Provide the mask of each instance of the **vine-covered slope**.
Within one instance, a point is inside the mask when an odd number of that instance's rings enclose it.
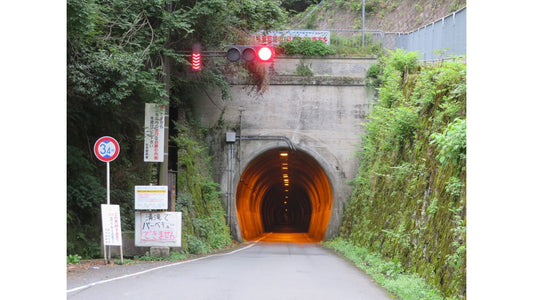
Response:
[[[361,164],[357,177],[354,181],[354,190],[345,213],[345,217],[341,232],[341,238],[357,245],[379,253],[384,257],[401,264],[404,269],[418,273],[448,296],[462,297],[466,295],[466,142],[466,64],[460,60],[420,66],[415,54],[398,50],[391,55],[383,57],[380,62],[369,70],[369,83],[378,86],[379,98],[370,115],[361,158]]]

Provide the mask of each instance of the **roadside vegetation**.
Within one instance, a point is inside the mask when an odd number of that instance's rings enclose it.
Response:
[[[228,86],[222,72],[223,60],[205,58],[201,74],[190,74],[190,53],[193,44],[200,43],[204,50],[220,49],[229,44],[238,44],[246,33],[261,29],[268,30],[286,23],[287,12],[274,1],[185,0],[175,1],[149,0],[145,1],[67,0],[67,197],[66,201],[67,255],[77,255],[85,259],[99,257],[101,232],[100,205],[106,202],[106,166],[95,158],[91,147],[100,136],[111,135],[119,141],[121,149],[119,157],[111,164],[111,204],[120,204],[122,231],[134,231],[134,186],[157,183],[158,164],[143,162],[144,103],[168,104],[175,119],[178,110],[187,110],[193,98],[189,95],[210,86],[219,86],[225,92]],[[184,216],[185,250],[191,252],[202,252],[227,244],[228,238],[224,229],[218,236],[205,233],[221,228],[223,213],[208,211],[217,208],[217,187],[203,170],[203,164],[199,163],[185,172],[206,174],[196,179],[188,198],[181,198],[177,206],[186,209]],[[185,143],[189,133],[170,123],[171,143],[170,168],[177,170],[177,142]],[[165,78],[171,83],[165,86]],[[199,155],[198,159],[208,159]]]
[[[395,260],[392,261],[382,258],[379,253],[371,253],[365,248],[359,247],[341,238],[337,238],[323,243],[324,246],[334,249],[351,261],[360,269],[370,275],[378,284],[386,289],[392,295],[401,299],[408,300],[417,300],[421,299],[428,300],[441,300],[445,299],[441,291],[435,287],[428,284],[423,278],[416,274],[406,272],[400,263]]]
[[[105,203],[105,166],[94,157],[92,146],[99,136],[112,135],[120,141],[121,153],[112,166],[111,203],[121,205],[122,231],[133,231],[134,221],[133,196],[134,186],[154,182],[158,169],[157,164],[143,162],[144,103],[167,103],[173,111],[189,112],[195,92],[213,86],[220,87],[224,99],[229,99],[228,84],[223,77],[224,61],[206,58],[201,74],[191,74],[188,55],[183,54],[196,43],[202,44],[203,49],[221,49],[224,45],[241,43],[245,38],[244,33],[260,29],[282,28],[288,21],[288,15],[300,12],[318,1],[283,1],[284,7],[274,0],[256,1],[205,0],[201,1],[145,1],[67,0],[67,262],[77,264],[83,259],[100,257],[100,204]],[[407,283],[406,274],[419,274],[409,278],[421,278],[446,297],[464,297],[466,292],[466,198],[466,121],[466,65],[460,60],[420,66],[415,54],[398,51],[381,57],[378,63],[368,71],[367,81],[378,90],[379,98],[370,115],[357,178],[353,181],[354,191],[347,208],[340,236],[326,245],[343,252],[348,257],[363,257],[362,266],[374,266],[383,278],[399,280],[402,284],[391,283],[391,292],[405,299],[422,299],[439,295],[422,283]],[[232,244],[218,187],[213,178],[204,134],[185,112],[184,117],[171,125],[171,158],[178,173],[176,209],[183,212],[183,250],[170,254],[172,259],[224,249]],[[351,54],[382,54],[381,48],[368,42],[368,49],[346,46],[328,46],[320,41],[297,40],[280,46],[284,54],[312,55]],[[402,294],[401,289],[411,290],[412,296]],[[172,84],[164,86],[166,75]],[[136,260],[156,258],[137,256]]]
[[[434,64],[422,65],[417,61],[419,55],[398,50],[380,58],[379,63],[368,70],[368,82],[377,88],[378,98],[370,113],[362,151],[358,154],[361,159],[358,175],[353,182],[354,190],[344,215],[344,219],[339,238],[328,245],[350,255],[349,245],[364,258],[372,253],[380,253],[381,258],[389,263],[394,273],[417,274],[432,286],[438,288],[445,297],[466,298],[466,66],[462,59],[438,62]]]

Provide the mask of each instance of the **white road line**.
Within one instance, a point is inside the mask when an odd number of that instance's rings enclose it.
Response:
[[[259,240],[245,247],[237,249],[233,251],[226,253],[215,254],[202,257],[190,260],[182,261],[175,263],[154,268],[142,271],[135,273],[122,276],[105,280],[92,283],[71,289],[66,291],[69,293],[105,283],[114,281],[130,277],[139,275],[157,270],[169,267],[175,266],[192,262],[212,257],[231,255],[236,253],[247,249],[252,247],[257,244]]]

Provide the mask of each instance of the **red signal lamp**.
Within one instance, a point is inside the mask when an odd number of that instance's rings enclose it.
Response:
[[[272,60],[273,58],[273,51],[271,47],[267,46],[260,46],[257,51],[257,57],[259,61],[264,62],[268,62]]]
[[[200,47],[197,43],[193,46],[191,59],[192,69],[194,71],[200,71],[201,69],[201,52]]]
[[[192,56],[192,69],[196,71],[199,71],[201,68],[201,54],[199,53],[193,53]]]

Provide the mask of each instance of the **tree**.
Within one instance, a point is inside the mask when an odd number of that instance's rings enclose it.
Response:
[[[92,154],[92,147],[97,138],[104,135],[111,135],[121,142],[121,154],[113,163],[112,202],[121,204],[125,230],[133,227],[133,213],[132,202],[134,185],[149,182],[151,178],[151,167],[142,161],[143,146],[141,142],[144,118],[144,103],[166,103],[172,108],[186,103],[189,94],[195,89],[210,85],[227,86],[216,62],[208,65],[199,77],[187,76],[189,66],[188,53],[194,43],[201,43],[204,49],[217,49],[241,39],[245,31],[271,28],[286,18],[286,12],[273,0],[258,1],[248,0],[239,1],[221,0],[182,0],[178,1],[156,0],[133,1],[119,0],[67,0],[67,205],[68,251],[86,256],[96,256],[99,248],[99,232],[95,226],[98,222],[99,203],[105,203],[105,168]],[[169,75],[170,85],[166,89],[162,79]]]

